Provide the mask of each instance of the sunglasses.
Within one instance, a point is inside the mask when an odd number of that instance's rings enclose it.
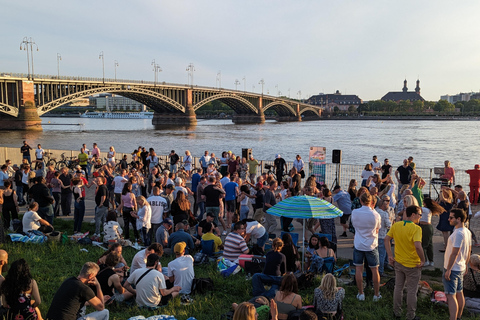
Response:
[[[452,220],[456,218],[453,216],[449,216],[448,220]]]

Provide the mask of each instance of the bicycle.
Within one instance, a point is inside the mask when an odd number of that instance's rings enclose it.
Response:
[[[44,155],[44,161],[47,167],[50,166],[56,167],[57,162],[55,157],[50,157],[54,154],[51,152],[45,152]]]
[[[276,178],[277,177],[276,172],[274,165],[266,164],[265,163],[264,167],[267,171],[267,176],[272,175]],[[287,173],[284,173],[282,176],[282,181],[287,181],[289,176]],[[281,183],[279,182],[278,182],[279,184]]]
[[[61,160],[56,163],[56,170],[60,170],[65,167],[69,168],[70,170],[74,170],[76,165],[79,163],[77,158],[75,157],[65,157],[65,153],[62,153],[61,156]]]

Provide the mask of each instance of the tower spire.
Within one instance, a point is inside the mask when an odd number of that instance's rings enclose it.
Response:
[[[418,78],[417,77],[415,92],[420,95],[420,82]]]
[[[407,92],[408,90],[407,85],[407,81],[405,78],[404,82],[404,86],[402,90],[403,92]]]

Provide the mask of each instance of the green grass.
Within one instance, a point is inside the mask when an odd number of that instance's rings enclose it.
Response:
[[[96,261],[103,251],[100,247],[87,246],[88,252],[79,251],[84,247],[74,243],[63,244],[52,242],[43,244],[1,243],[0,248],[7,250],[10,263],[19,258],[25,258],[30,265],[32,274],[39,284],[42,301],[40,308],[42,315],[46,316],[50,304],[57,289],[66,278],[77,275],[85,261]],[[195,273],[197,277],[211,277],[214,281],[215,293],[194,296],[193,304],[186,306],[181,305],[179,297],[165,307],[154,311],[149,311],[124,305],[114,306],[109,306],[110,314],[110,319],[127,319],[132,316],[141,315],[148,317],[155,314],[167,314],[174,315],[177,319],[182,320],[192,317],[202,320],[220,319],[221,315],[229,311],[232,302],[242,302],[251,298],[251,282],[245,280],[245,273],[240,273],[225,279],[219,275],[214,264],[195,267]],[[357,289],[353,286],[345,285],[346,293],[344,304],[345,319],[392,319],[393,293],[384,288],[380,289],[383,299],[375,304],[372,300],[373,292],[371,288],[366,290],[366,300],[362,302],[356,300]],[[448,318],[448,309],[433,305],[428,298],[419,298],[417,312],[422,319],[440,320]],[[441,272],[437,271],[424,271],[422,278],[430,283],[434,289],[441,290]],[[320,283],[321,276],[316,276],[311,288],[298,292],[302,297],[304,306],[313,304],[313,291]],[[54,226],[58,230],[66,230],[71,235],[73,222],[57,219]],[[129,263],[136,252],[133,248],[125,247],[123,253],[125,258]],[[172,258],[161,258],[162,265],[166,266]],[[90,229],[94,226],[86,224],[84,229]],[[349,282],[348,276],[343,275],[341,278]],[[462,319],[476,319],[465,315]]]

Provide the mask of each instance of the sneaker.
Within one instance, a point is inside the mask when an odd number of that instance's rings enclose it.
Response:
[[[357,295],[357,299],[360,301],[364,301],[365,299],[365,294],[362,294],[358,293]]]
[[[225,229],[222,233],[222,236],[226,236],[227,235],[227,231]]]
[[[193,299],[188,295],[183,295],[181,298],[181,304],[184,305],[188,305],[192,303],[193,301]]]
[[[435,262],[431,261],[429,262],[429,266],[434,267],[434,263]]]
[[[339,236],[342,237],[348,237],[346,232],[344,232]]]
[[[373,302],[376,302],[380,300],[381,298],[382,300],[382,297],[380,293],[378,296],[374,295],[373,298]]]

